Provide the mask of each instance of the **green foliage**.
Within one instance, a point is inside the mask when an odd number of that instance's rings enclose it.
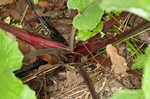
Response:
[[[129,90],[124,90],[120,91],[116,92],[118,93],[113,94],[112,99],[145,99],[144,97],[144,93],[143,90],[131,90],[133,91]]]
[[[119,16],[121,12],[116,10],[113,10],[115,11],[111,11],[110,13],[107,13],[105,17],[106,17],[106,20],[108,20],[113,17],[113,15]]]
[[[150,99],[150,45],[146,50],[145,57],[146,61],[145,59],[143,66],[144,64],[144,77],[142,85],[142,87],[144,91],[145,99]],[[140,61],[140,60],[139,59],[139,61]]]
[[[73,23],[74,27],[80,30],[93,30],[100,21],[101,18],[103,14],[103,10],[100,8],[99,7],[97,3],[90,6],[90,7],[83,11],[85,12],[81,13],[80,13],[74,18]]]
[[[88,5],[92,4],[92,3],[96,1],[94,0],[69,0],[67,4],[68,7],[74,9],[79,9],[77,10],[81,12],[86,9]]]
[[[102,23],[101,21],[93,31],[84,30],[86,31],[82,30],[79,30],[77,33],[77,40],[86,40],[93,36],[102,31],[103,27],[103,21]]]
[[[33,0],[33,2],[35,5],[38,4],[38,0]]]
[[[137,56],[138,57],[133,60],[134,64],[132,65],[132,69],[143,69],[146,64],[146,62],[145,64],[146,60],[149,60],[150,56],[150,48],[149,46],[145,52],[145,54],[141,54]]]
[[[108,12],[112,11],[113,10],[128,11],[130,12],[138,15],[149,20],[150,20],[150,8],[149,3],[150,5],[150,0],[103,0],[99,5],[101,8]]]
[[[135,69],[143,69],[144,67],[144,63],[147,58],[147,56],[146,58],[144,54],[140,54],[142,55],[138,55],[138,57],[133,60],[134,64],[132,66],[133,71]]]
[[[96,34],[97,34],[96,32],[92,32],[92,30],[96,28],[96,26],[100,23],[101,17],[102,17],[104,12],[99,6],[99,3],[101,3],[96,0],[69,0],[68,2],[68,6],[69,8],[78,9],[79,13],[73,20],[73,26],[79,30],[77,36],[78,39],[76,40],[86,40],[91,37],[95,35]],[[85,36],[87,37],[84,37]]]
[[[18,46],[16,41],[11,39],[7,36],[5,31],[1,29],[0,30],[0,62],[0,67],[1,65],[0,74],[0,80],[1,78],[0,87],[0,99],[36,99],[35,94],[27,85],[23,85],[23,84],[18,78],[17,79],[13,73],[13,71],[21,68],[21,67],[23,56],[20,51],[19,52]]]
[[[84,35],[90,33],[91,36],[92,36],[95,35],[94,31],[93,34],[94,35],[91,35],[92,33],[92,32],[88,32],[94,29],[100,21],[104,13],[104,11],[108,12],[108,13],[112,11],[117,11],[118,14],[118,11],[128,11],[132,13],[136,14],[146,19],[150,20],[150,8],[149,3],[150,5],[150,0],[68,0],[68,7],[73,9],[77,9],[79,12],[79,13],[73,20],[73,26],[79,30],[79,33],[81,33],[81,35]],[[79,35],[78,33],[77,38],[82,38],[77,40],[87,40],[84,38],[78,37]],[[83,32],[80,32],[81,30]],[[89,38],[88,36],[87,38]]]

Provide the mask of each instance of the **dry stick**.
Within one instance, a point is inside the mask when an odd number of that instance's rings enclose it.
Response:
[[[43,75],[44,74],[48,73],[49,72],[52,76],[55,72],[56,73],[61,70],[65,68],[64,67],[63,64],[56,64],[54,65],[48,64],[45,65],[46,67],[42,69],[35,73],[27,75],[21,78],[22,79],[24,83],[26,83],[38,77]]]
[[[72,28],[72,32],[71,33],[70,39],[69,42],[70,40],[69,47],[72,52],[74,50],[74,46],[75,36],[76,30],[73,26]]]
[[[94,99],[99,99],[99,97],[96,92],[93,84],[91,79],[89,77],[87,73],[83,68],[82,65],[80,65],[76,68],[78,69],[80,74],[84,79],[86,83],[87,84],[91,94],[93,98]]]
[[[96,51],[97,50],[103,50],[106,46],[107,44],[111,44],[119,42],[125,40],[129,38],[137,35],[142,32],[143,33],[145,31],[150,30],[147,28],[150,28],[150,22],[146,21],[144,22],[132,29],[117,36],[112,38],[99,41],[95,42],[91,44],[87,45],[88,50],[92,52]],[[76,49],[76,52],[81,53],[85,55],[89,53],[88,52],[84,46],[81,47]]]

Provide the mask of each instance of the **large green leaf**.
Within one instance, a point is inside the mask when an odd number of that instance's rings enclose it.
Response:
[[[80,13],[76,16],[75,17],[73,21],[73,23],[74,27],[80,30],[93,30],[100,21],[100,20],[102,16],[104,11],[99,7],[97,3],[95,3],[91,5],[85,10],[84,11],[83,13]]]
[[[143,90],[131,90],[133,91],[129,90],[121,90],[123,91],[119,91],[114,94],[113,93],[112,99],[145,99],[144,97],[144,93]]]
[[[138,15],[149,20],[150,20],[150,8],[149,3],[150,5],[150,0],[102,0],[102,1],[99,5],[100,7],[104,9],[104,10],[109,12],[113,10],[117,10],[128,11]]]
[[[144,77],[142,85],[142,87],[144,91],[145,99],[150,99],[150,45],[146,50],[146,56],[147,58],[144,63]]]
[[[74,27],[78,29],[79,30],[93,30],[97,25],[99,23],[102,16],[104,12],[101,8],[100,8],[98,3],[100,3],[99,0],[69,0],[68,3],[68,7],[71,8],[77,9],[79,10],[79,14],[76,16],[75,17],[73,21],[73,23]]]
[[[88,7],[88,5],[92,4],[92,3],[96,1],[94,0],[68,0],[67,4],[68,8],[77,9],[79,9],[77,10],[81,12]]]
[[[1,67],[0,72],[0,99],[36,99],[34,91],[31,90],[27,85],[23,85],[23,84],[18,78],[17,79],[13,73],[14,70],[21,68],[21,67],[23,56],[20,51],[19,52],[18,46],[16,41],[11,39],[7,36],[5,31],[1,29],[0,30],[0,69]]]

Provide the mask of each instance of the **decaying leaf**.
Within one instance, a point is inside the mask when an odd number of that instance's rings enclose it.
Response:
[[[46,1],[40,1],[38,2],[39,6],[44,7],[48,7],[52,8],[55,7],[55,4],[50,3]]]
[[[0,5],[4,5],[8,4],[13,3],[13,0],[0,0]]]
[[[111,69],[112,67],[112,70],[115,74],[119,74],[123,76],[127,75],[127,72],[126,72],[129,68],[127,66],[126,61],[123,57],[119,55],[116,48],[110,44],[106,46],[106,52],[109,57],[110,57],[112,64]]]
[[[42,54],[44,55],[40,55],[40,58],[49,63],[50,64],[57,64],[59,61],[58,57],[56,55],[50,54],[52,55],[48,54]]]

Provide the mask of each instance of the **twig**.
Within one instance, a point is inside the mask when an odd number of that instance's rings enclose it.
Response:
[[[29,7],[28,4],[25,8],[25,10],[23,14],[21,19],[20,23],[21,25],[23,21],[26,14]]]
[[[72,28],[72,32],[71,33],[70,39],[69,42],[70,40],[69,47],[72,52],[74,50],[74,46],[75,36],[76,30],[73,26]]]
[[[56,75],[56,72],[63,70],[65,67],[61,64],[56,64],[54,65],[48,64],[45,65],[46,67],[37,72],[33,74],[29,75],[26,76],[21,78],[22,79],[24,83],[28,82],[33,79],[38,78],[36,77],[40,76],[49,72],[51,76],[52,75],[55,73]]]
[[[94,99],[99,99],[99,97],[96,92],[93,84],[91,79],[89,77],[87,73],[83,68],[82,66],[78,66],[78,69],[80,74],[84,79],[86,83],[87,84],[91,94],[93,98]]]

